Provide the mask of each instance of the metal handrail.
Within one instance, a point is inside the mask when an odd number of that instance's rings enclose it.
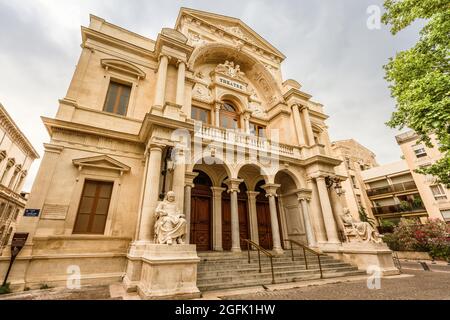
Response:
[[[251,240],[247,239],[243,239],[247,244],[248,257],[248,261],[249,265],[251,262],[251,258],[250,253],[251,247],[255,247],[256,248],[258,252],[259,272],[260,273],[262,273],[260,252],[263,252],[266,256],[270,258],[271,268],[272,280],[272,284],[275,284],[275,278],[274,274],[273,261],[274,255],[273,255],[267,250],[263,248],[259,245]]]
[[[307,251],[317,256],[318,260],[320,274],[320,278],[323,279],[323,272],[320,257],[322,254],[317,252],[314,250],[304,245],[297,241],[289,239],[286,239],[285,242],[289,242],[290,243],[290,247],[292,259],[293,262],[294,260],[294,255],[293,244],[300,246],[303,250],[303,255],[304,257],[306,270],[308,270],[308,262],[306,252]]]

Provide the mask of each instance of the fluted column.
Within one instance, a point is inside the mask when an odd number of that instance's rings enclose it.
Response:
[[[301,121],[300,111],[299,110],[299,106],[295,104],[295,105],[292,106],[293,116],[295,128],[296,133],[297,137],[298,144],[301,145],[301,146],[306,144],[303,131],[303,125]]]
[[[180,106],[184,105],[185,85],[185,81],[186,65],[184,61],[179,60],[178,63],[178,75],[177,79],[176,100],[176,104]]]
[[[334,218],[332,209],[324,177],[318,177],[316,179],[322,212],[325,228],[328,240],[328,243],[340,243],[339,238],[337,233],[337,229],[336,222]]]
[[[282,185],[274,184],[266,184],[261,187],[266,191],[266,196],[269,200],[269,205],[271,221],[272,238],[273,245],[273,249],[275,252],[282,253],[283,251],[281,244],[281,239],[279,229],[279,224],[277,211],[276,200],[277,195],[276,190]]]
[[[168,56],[165,55],[161,55],[160,58],[157,77],[156,88],[154,106],[158,109],[162,110],[164,106],[165,102],[165,96],[166,86],[167,72],[169,60]]]
[[[299,194],[298,198],[302,211],[306,234],[308,245],[308,246],[313,247],[317,247],[317,244],[311,221],[309,209],[309,206],[310,198]]]
[[[249,216],[250,228],[251,240],[258,244],[259,244],[259,237],[258,224],[257,211],[256,202],[256,198],[259,194],[259,192],[252,191],[248,191],[247,193],[248,197],[249,211]]]
[[[148,156],[148,163],[143,195],[143,203],[142,205],[138,241],[154,241],[154,226],[155,218],[154,211],[158,201],[161,172],[162,153],[164,147],[163,145],[151,144]]]
[[[190,233],[191,227],[190,229],[191,219],[191,206],[192,188],[196,187],[195,186],[194,184],[194,180],[198,175],[198,173],[190,172],[186,172],[185,176],[184,207],[184,213],[186,217],[187,226],[186,227],[186,231],[185,242],[190,245]]]
[[[231,215],[231,225],[232,245],[231,252],[241,252],[240,239],[239,221],[238,204],[238,193],[240,192],[239,185],[244,181],[240,179],[229,179],[224,182],[228,187],[228,193],[230,193]]]
[[[227,189],[218,187],[212,187],[211,189],[213,193],[213,251],[223,251],[222,238],[222,194]]]
[[[308,142],[308,145],[311,146],[315,145],[314,135],[313,132],[310,118],[309,113],[309,108],[307,107],[303,107],[302,112],[305,125],[306,129],[307,138]]]

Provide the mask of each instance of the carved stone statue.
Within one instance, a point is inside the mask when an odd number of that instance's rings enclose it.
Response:
[[[231,61],[231,62],[226,60],[224,64],[220,64],[215,68],[215,72],[221,73],[226,75],[232,78],[236,78],[240,80],[244,81],[245,73],[240,70],[240,66]]]
[[[157,219],[154,226],[155,236],[155,243],[172,245],[173,243],[184,244],[183,238],[186,233],[186,223],[185,215],[180,212],[176,206],[175,199],[175,193],[171,191],[167,193],[167,194],[165,199],[158,204],[155,214]]]
[[[348,242],[363,242],[382,243],[382,240],[379,235],[377,231],[367,222],[356,221],[351,214],[348,208],[344,208],[344,213],[341,217],[344,227],[345,236]]]

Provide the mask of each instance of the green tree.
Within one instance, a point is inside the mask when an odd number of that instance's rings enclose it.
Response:
[[[396,109],[387,125],[393,128],[401,128],[408,127],[414,130],[428,147],[433,146],[432,135],[436,137],[439,149],[443,155],[442,159],[431,166],[417,171],[423,174],[431,174],[437,177],[439,181],[450,187],[450,81],[449,68],[450,26],[450,5],[449,0],[385,0],[384,5],[386,11],[382,18],[383,22],[390,26],[393,36],[416,21],[421,20],[425,21],[425,25],[420,32],[420,37],[415,46],[408,50],[400,52],[384,66],[386,73],[386,79],[390,84],[391,93],[397,104]]]

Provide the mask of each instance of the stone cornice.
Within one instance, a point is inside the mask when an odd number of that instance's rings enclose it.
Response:
[[[10,116],[2,104],[0,102],[0,125],[4,128],[6,133],[10,136],[12,141],[19,146],[26,155],[34,159],[38,159],[39,155],[32,145],[16,124]]]

